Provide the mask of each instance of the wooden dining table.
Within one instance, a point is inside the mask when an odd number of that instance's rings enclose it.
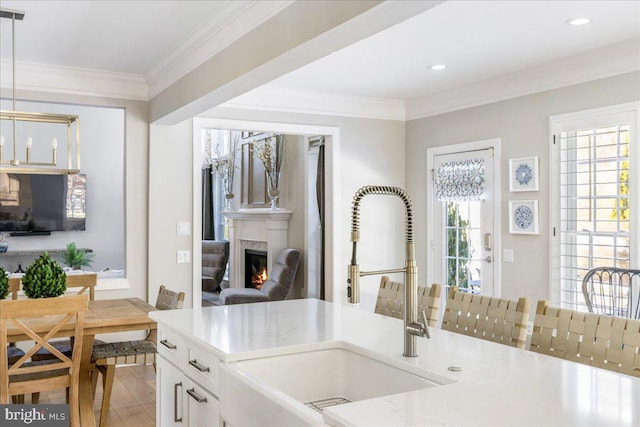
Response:
[[[155,307],[138,298],[125,298],[88,301],[88,309],[84,316],[84,327],[79,385],[79,402],[81,422],[82,427],[92,427],[96,425],[93,409],[93,399],[91,385],[90,369],[94,337],[98,334],[143,330],[152,330],[157,328],[156,322],[149,318],[148,313],[157,309]],[[37,331],[46,331],[56,324],[56,318],[41,317],[28,322],[28,326]],[[8,328],[8,342],[28,341],[32,339],[16,328]],[[55,337],[69,336],[73,331],[73,324],[69,323]]]

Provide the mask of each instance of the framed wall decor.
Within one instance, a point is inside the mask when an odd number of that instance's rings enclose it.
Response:
[[[518,200],[516,201],[509,201],[509,232],[512,234],[530,234],[535,235],[539,234],[538,227],[538,200]]]
[[[510,191],[514,192],[535,191],[539,191],[539,161],[537,156],[533,156],[531,157],[527,157],[511,159],[509,161],[509,177]]]

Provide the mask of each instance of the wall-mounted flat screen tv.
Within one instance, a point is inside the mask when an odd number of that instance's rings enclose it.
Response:
[[[30,174],[6,173],[0,170],[0,231],[18,232],[85,231],[86,205],[86,175],[82,174],[66,175]]]

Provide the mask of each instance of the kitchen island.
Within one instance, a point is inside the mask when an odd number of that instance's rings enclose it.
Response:
[[[605,425],[640,426],[640,379],[454,333],[432,328],[431,339],[418,339],[419,357],[403,358],[403,321],[347,306],[311,299],[155,312],[149,314],[159,324],[159,353],[157,391],[157,425],[221,425],[221,419],[234,427],[258,425],[409,426],[445,425],[468,426],[600,426]],[[426,386],[328,407],[320,414],[297,400],[295,395],[284,389],[299,381],[308,388],[314,384],[303,384],[307,375],[298,371],[300,354],[316,354],[318,371],[332,371],[332,366],[323,366],[323,352],[333,349],[355,354],[363,360],[396,369],[398,373],[425,381]],[[269,381],[267,376],[255,375],[272,367],[277,372],[276,360],[291,362],[291,369]],[[259,370],[250,370],[251,360],[258,361]],[[327,364],[335,363],[333,359],[325,359]]]

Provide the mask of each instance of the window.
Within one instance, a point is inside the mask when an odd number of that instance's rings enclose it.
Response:
[[[203,191],[211,193],[203,196],[203,228],[207,226],[207,222],[204,218],[211,215],[211,226],[213,229],[213,238],[217,240],[228,240],[229,237],[228,224],[222,212],[226,209],[231,207],[225,205],[225,192],[224,181],[221,177],[211,166],[212,162],[216,160],[225,160],[229,155],[231,148],[231,133],[235,131],[224,130],[206,129],[203,141],[202,151],[203,167],[206,173],[211,173],[211,186],[203,185]]]
[[[556,171],[552,183],[552,207],[553,243],[556,247],[552,251],[552,300],[554,304],[571,309],[587,310],[582,293],[582,279],[591,268],[603,266],[629,268],[638,267],[637,239],[633,233],[637,219],[637,178],[630,170],[640,165],[636,158],[637,152],[633,144],[636,115],[633,111],[613,111],[617,108],[585,113],[583,118],[579,114],[564,120],[551,119],[554,132],[553,151]],[[554,189],[557,195],[553,197]]]

